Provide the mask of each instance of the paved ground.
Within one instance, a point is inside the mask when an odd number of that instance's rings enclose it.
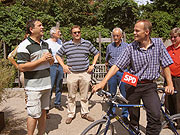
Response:
[[[3,135],[25,135],[27,134],[26,121],[27,114],[26,114],[24,98],[24,91],[19,89],[15,89],[17,90],[7,90],[7,94],[6,92],[7,97],[5,102],[1,103],[0,107],[0,111],[6,112],[5,113],[6,128],[0,133]],[[48,135],[78,135],[92,122],[89,122],[83,119],[81,119],[80,114],[80,105],[78,100],[77,103],[77,112],[76,117],[72,122],[70,125],[65,125],[65,121],[67,117],[67,106],[66,108],[67,102],[67,93],[63,91],[62,98],[62,105],[64,110],[62,111],[56,110],[58,109],[52,108],[50,111],[50,116],[51,118],[47,120],[47,126],[46,133],[48,133]],[[94,95],[91,100],[89,105],[90,111],[90,115],[97,120],[101,118],[105,113],[107,106],[102,100],[102,98],[97,96],[98,95]],[[140,124],[142,125],[141,129],[145,131],[146,120],[145,116],[145,112],[142,108],[141,111],[141,117]],[[123,135],[127,135],[127,132],[119,126],[117,122],[114,122],[115,129],[116,135],[118,135],[118,131],[123,130]],[[162,135],[168,135],[165,131]]]

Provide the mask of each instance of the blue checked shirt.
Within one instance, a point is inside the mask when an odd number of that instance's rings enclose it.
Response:
[[[161,39],[157,38],[152,38],[151,41],[152,41],[152,45],[147,48],[149,49],[145,50],[144,49],[139,47],[139,43],[135,41],[125,48],[125,49],[120,55],[115,65],[122,70],[126,69],[128,65],[129,67],[130,65],[129,72],[130,73],[139,77],[139,81],[147,79],[148,80],[153,80],[157,79],[160,75],[160,66],[162,66],[164,68],[172,64],[173,62],[163,43]]]
[[[121,52],[123,52],[123,51],[126,47],[128,44],[124,42],[121,42],[120,46],[116,46],[115,42],[112,43],[107,46],[106,53],[106,59],[105,59],[108,63],[110,67],[116,63],[117,59]]]

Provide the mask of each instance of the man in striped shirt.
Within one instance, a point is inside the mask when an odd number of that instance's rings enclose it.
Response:
[[[88,106],[88,101],[87,97],[88,97],[89,84],[91,79],[91,75],[90,74],[94,67],[98,59],[99,55],[99,51],[88,41],[81,38],[81,31],[80,26],[76,25],[71,28],[71,34],[73,39],[63,44],[63,45],[58,51],[56,55],[56,57],[58,61],[62,66],[65,74],[66,73],[67,73],[67,77],[68,97],[68,117],[66,120],[66,124],[70,124],[74,118],[75,117],[76,103],[75,99],[78,88],[79,88],[80,95],[81,111],[81,117],[89,121],[93,121],[95,120],[88,115],[89,111]],[[92,65],[89,65],[89,58],[88,58],[90,54],[94,55],[94,59],[93,60]],[[61,58],[64,54],[66,57],[67,65],[65,65]]]
[[[36,20],[32,20],[28,21],[27,26],[27,33],[31,35],[22,42],[20,43],[17,52],[18,64],[18,69],[23,72],[24,72],[25,85],[25,89],[27,94],[28,99],[27,100],[27,110],[28,116],[27,123],[28,135],[33,135],[35,128],[38,122],[38,135],[43,135],[45,131],[46,121],[46,112],[49,108],[50,92],[51,87],[50,70],[50,65],[54,63],[54,59],[48,49],[49,49],[49,45],[40,39],[44,35],[42,23],[39,20],[35,19]]]
[[[108,73],[105,77],[103,81],[93,87],[94,92],[101,88],[103,88],[109,79],[119,70],[124,71],[129,65],[129,73],[133,74],[139,78],[139,80],[136,87],[126,84],[127,99],[129,100],[129,104],[139,104],[141,98],[143,102],[147,113],[147,121],[148,121],[146,129],[146,135],[159,135],[161,129],[160,112],[160,100],[158,95],[156,91],[158,85],[154,82],[160,75],[160,65],[164,71],[166,82],[167,80],[167,85],[165,88],[166,93],[172,94],[174,93],[174,89],[172,81],[169,67],[173,62],[164,45],[161,40],[162,39],[156,38],[150,38],[151,28],[152,30],[152,23],[147,20],[140,20],[135,24],[134,31],[134,41],[128,46],[126,48],[120,55],[116,63],[111,68]],[[138,128],[139,124],[139,109],[133,108],[129,108],[130,120],[130,124]]]

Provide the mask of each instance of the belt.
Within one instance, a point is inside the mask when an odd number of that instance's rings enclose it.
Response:
[[[180,76],[172,76],[172,78],[180,78]]]
[[[57,63],[52,64],[58,66],[61,64]]]
[[[149,83],[153,83],[153,80],[142,80],[137,82],[140,84],[144,84]]]

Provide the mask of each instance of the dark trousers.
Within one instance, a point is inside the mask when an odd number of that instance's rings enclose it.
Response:
[[[138,104],[140,103],[140,99],[142,99],[145,109],[146,109],[147,119],[146,135],[159,135],[160,129],[161,129],[161,125],[160,116],[161,116],[160,109],[160,100],[158,95],[156,91],[157,87],[156,83],[148,83],[144,84],[137,84],[137,86],[136,87],[128,85],[126,85],[127,95],[127,99],[129,100],[129,104]],[[134,126],[139,126],[140,110],[140,108],[130,108],[128,109],[130,116],[130,124],[132,124]]]
[[[169,111],[170,115],[171,115],[175,114],[180,113],[180,78],[174,77],[172,77],[172,79],[175,90],[177,90],[178,93],[177,94],[169,95],[166,96],[166,101],[165,103],[166,107]],[[180,128],[180,121],[178,121],[178,128]]]

